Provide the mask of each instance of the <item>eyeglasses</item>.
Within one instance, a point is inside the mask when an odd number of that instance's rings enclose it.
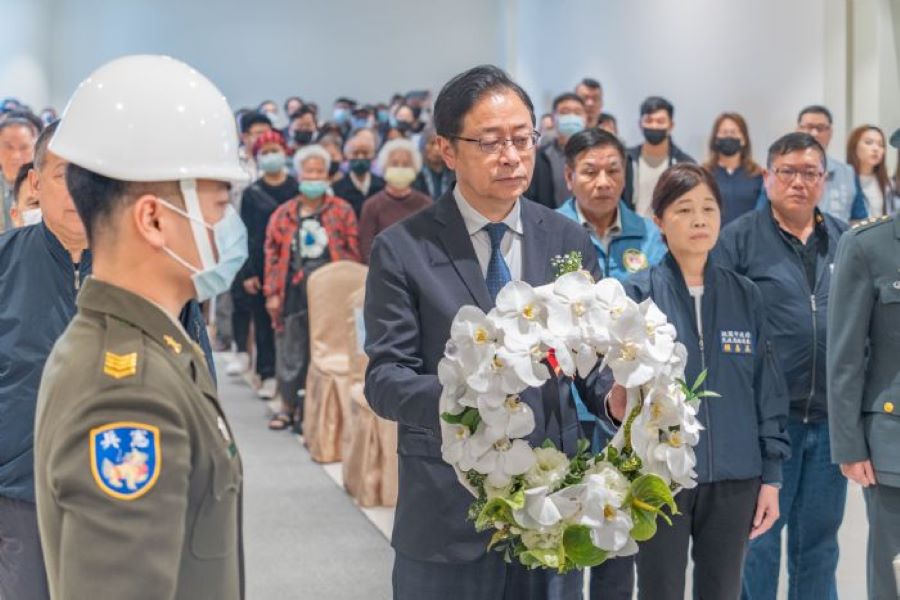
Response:
[[[782,184],[789,185],[794,181],[795,177],[800,176],[802,182],[806,184],[814,184],[823,176],[824,172],[816,169],[797,169],[789,167],[780,167],[773,170],[776,177]]]
[[[487,138],[477,139],[458,136],[452,136],[452,138],[462,141],[477,143],[481,151],[487,154],[497,154],[501,152],[510,144],[519,152],[523,152],[534,148],[540,136],[540,132],[532,131],[531,133],[522,135],[517,135],[510,138]]]

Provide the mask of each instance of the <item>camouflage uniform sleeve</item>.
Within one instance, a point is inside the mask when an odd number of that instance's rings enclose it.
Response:
[[[91,400],[62,421],[50,443],[46,466],[51,493],[62,514],[58,554],[60,558],[58,590],[61,594],[58,600],[109,597],[123,600],[166,599],[174,597],[185,533],[191,460],[190,440],[184,420],[172,398],[164,399],[162,393],[146,386],[117,386],[101,390]]]

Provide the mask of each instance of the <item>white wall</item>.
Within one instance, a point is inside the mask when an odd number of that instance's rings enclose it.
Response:
[[[122,54],[140,52],[168,53],[193,64],[219,85],[234,106],[254,105],[267,96],[279,102],[293,93],[317,101],[326,112],[336,95],[350,95],[362,101],[384,100],[393,92],[419,88],[438,89],[450,76],[474,64],[492,62],[507,68],[531,93],[539,110],[547,110],[553,97],[586,75],[598,78],[604,84],[606,109],[618,117],[623,137],[630,143],[639,142],[638,105],[649,94],[665,95],[676,105],[676,143],[701,160],[714,116],[723,110],[737,110],[748,119],[757,159],[777,136],[793,128],[799,107],[820,101],[832,108],[836,118],[832,152],[842,156],[846,131],[859,118],[874,120],[890,131],[900,116],[900,84],[896,79],[900,11],[895,0],[626,0],[382,0],[216,0],[3,0],[4,16],[16,24],[0,35],[0,95],[17,95],[38,108],[50,100],[60,109],[78,82],[101,63]],[[868,37],[865,23],[848,24],[855,10],[858,16],[876,14],[879,28]]]
[[[121,54],[145,52],[170,54],[193,65],[217,83],[234,106],[256,105],[269,96],[280,104],[290,94],[319,102],[320,108],[329,108],[335,96],[348,95],[362,101],[387,100],[392,93],[422,88],[437,90],[449,77],[473,64],[502,61],[506,44],[502,36],[500,0],[392,0],[386,3],[354,0],[202,0],[54,0],[53,22],[57,23],[51,49],[51,77],[54,100],[60,107],[80,80],[102,63]]]
[[[550,5],[539,0],[520,0],[520,53],[515,64],[518,74],[542,109],[547,109],[554,94],[571,89],[582,76],[599,78],[604,87],[604,109],[618,117],[621,135],[631,144],[641,141],[638,116],[640,102],[648,95],[663,95],[675,105],[675,141],[699,160],[703,156],[714,117],[724,110],[741,112],[748,121],[756,155],[761,158],[767,145],[794,126],[798,110],[806,104],[825,102],[826,41],[822,0],[758,0],[739,2],[716,0],[630,0],[557,0]]]

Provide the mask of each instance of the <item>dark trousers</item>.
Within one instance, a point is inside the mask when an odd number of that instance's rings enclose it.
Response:
[[[270,317],[265,307],[265,298],[261,293],[251,297],[251,305],[254,328],[254,335],[256,350],[256,372],[262,380],[274,377],[276,372],[276,359],[275,336]]]
[[[635,556],[612,558],[597,566],[590,568],[590,577],[589,586],[590,600],[632,600],[635,582]]]
[[[657,534],[650,540],[641,544],[637,559],[638,599],[643,600],[683,600],[684,596],[689,545],[692,541],[691,556],[694,562],[693,594],[694,600],[737,600],[741,594],[741,575],[760,486],[760,479],[715,482],[699,485],[695,488],[681,491],[676,498],[680,515],[672,517],[673,525],[669,526],[659,519]]]
[[[289,407],[296,418],[302,420],[302,406],[299,401],[298,392],[305,389],[306,378],[308,370],[310,357],[310,350],[308,312],[304,308],[283,318],[283,331],[276,333],[276,353],[278,390],[285,404]]]
[[[551,570],[539,569],[530,570],[516,563],[505,564],[501,553],[491,551],[473,563],[440,563],[421,561],[396,553],[393,571],[394,600],[582,600],[583,572],[576,570],[562,576]]]
[[[900,488],[880,484],[863,489],[869,526],[867,550],[867,584],[869,600],[894,600],[900,596],[900,584],[896,581],[892,563],[895,557],[900,555]]]
[[[49,600],[49,594],[38,528],[35,503],[0,497],[0,600]]]
[[[236,347],[238,352],[247,353],[253,309],[253,301],[254,297],[247,294],[242,288],[238,289],[232,286],[232,310],[231,315],[232,333]]]

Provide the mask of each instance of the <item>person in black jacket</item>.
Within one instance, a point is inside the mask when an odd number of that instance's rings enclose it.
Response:
[[[663,97],[651,96],[644,100],[640,108],[640,124],[645,142],[629,149],[627,154],[626,183],[623,197],[628,206],[643,217],[650,217],[652,213],[651,206],[652,195],[658,179],[667,168],[678,163],[692,163],[697,162],[673,143],[671,136],[674,125],[674,106]]]
[[[826,392],[826,327],[832,266],[839,239],[848,225],[817,208],[825,187],[826,160],[824,148],[809,134],[796,132],[783,136],[769,147],[764,185],[770,202],[738,218],[722,231],[716,259],[757,283],[765,299],[764,312],[775,345],[777,361],[787,382],[791,413],[787,427],[794,453],[784,465],[784,486],[780,499],[781,518],[767,534],[751,542],[744,573],[744,600],[767,599],[776,597],[781,559],[781,530],[788,525],[788,565],[790,598],[836,598],[837,534],[843,518],[846,498],[846,481],[837,466],[831,463]]]
[[[573,93],[564,93],[553,100],[553,110],[557,133],[552,140],[540,147],[536,154],[534,172],[531,184],[524,196],[552,209],[558,208],[571,196],[566,177],[566,165],[565,146],[569,139],[586,128],[586,113],[585,104],[581,97]]]
[[[349,173],[334,184],[333,189],[334,195],[350,203],[358,219],[361,215],[362,207],[365,200],[384,189],[385,183],[381,177],[371,172],[372,162],[375,158],[376,146],[375,134],[369,129],[361,129],[352,133],[345,144],[344,154],[349,164]]]
[[[653,216],[670,250],[661,264],[635,275],[624,284],[628,295],[637,301],[653,300],[675,326],[679,340],[687,348],[686,380],[691,384],[705,369],[708,375],[703,387],[722,396],[702,399],[698,416],[704,427],[695,450],[698,486],[681,491],[676,498],[680,514],[673,517],[673,526],[661,525],[655,537],[643,543],[637,556],[639,598],[650,600],[683,599],[689,543],[694,564],[693,590],[696,598],[736,599],[741,594],[741,573],[749,538],[755,538],[769,529],[778,518],[781,463],[791,453],[785,428],[788,409],[784,383],[776,366],[764,316],[762,295],[756,284],[709,259],[719,233],[722,200],[713,176],[697,165],[684,164],[671,167],[661,177],[653,194]]]
[[[260,380],[260,386],[256,394],[262,399],[271,399],[276,395],[274,330],[261,291],[264,272],[264,245],[267,225],[272,214],[280,205],[298,195],[298,181],[287,173],[286,144],[280,133],[274,130],[262,134],[255,142],[253,152],[256,161],[262,173],[261,177],[243,191],[240,214],[248,231],[248,259],[232,286],[233,293],[243,292],[248,298],[254,325],[254,339],[256,347],[256,372]]]

